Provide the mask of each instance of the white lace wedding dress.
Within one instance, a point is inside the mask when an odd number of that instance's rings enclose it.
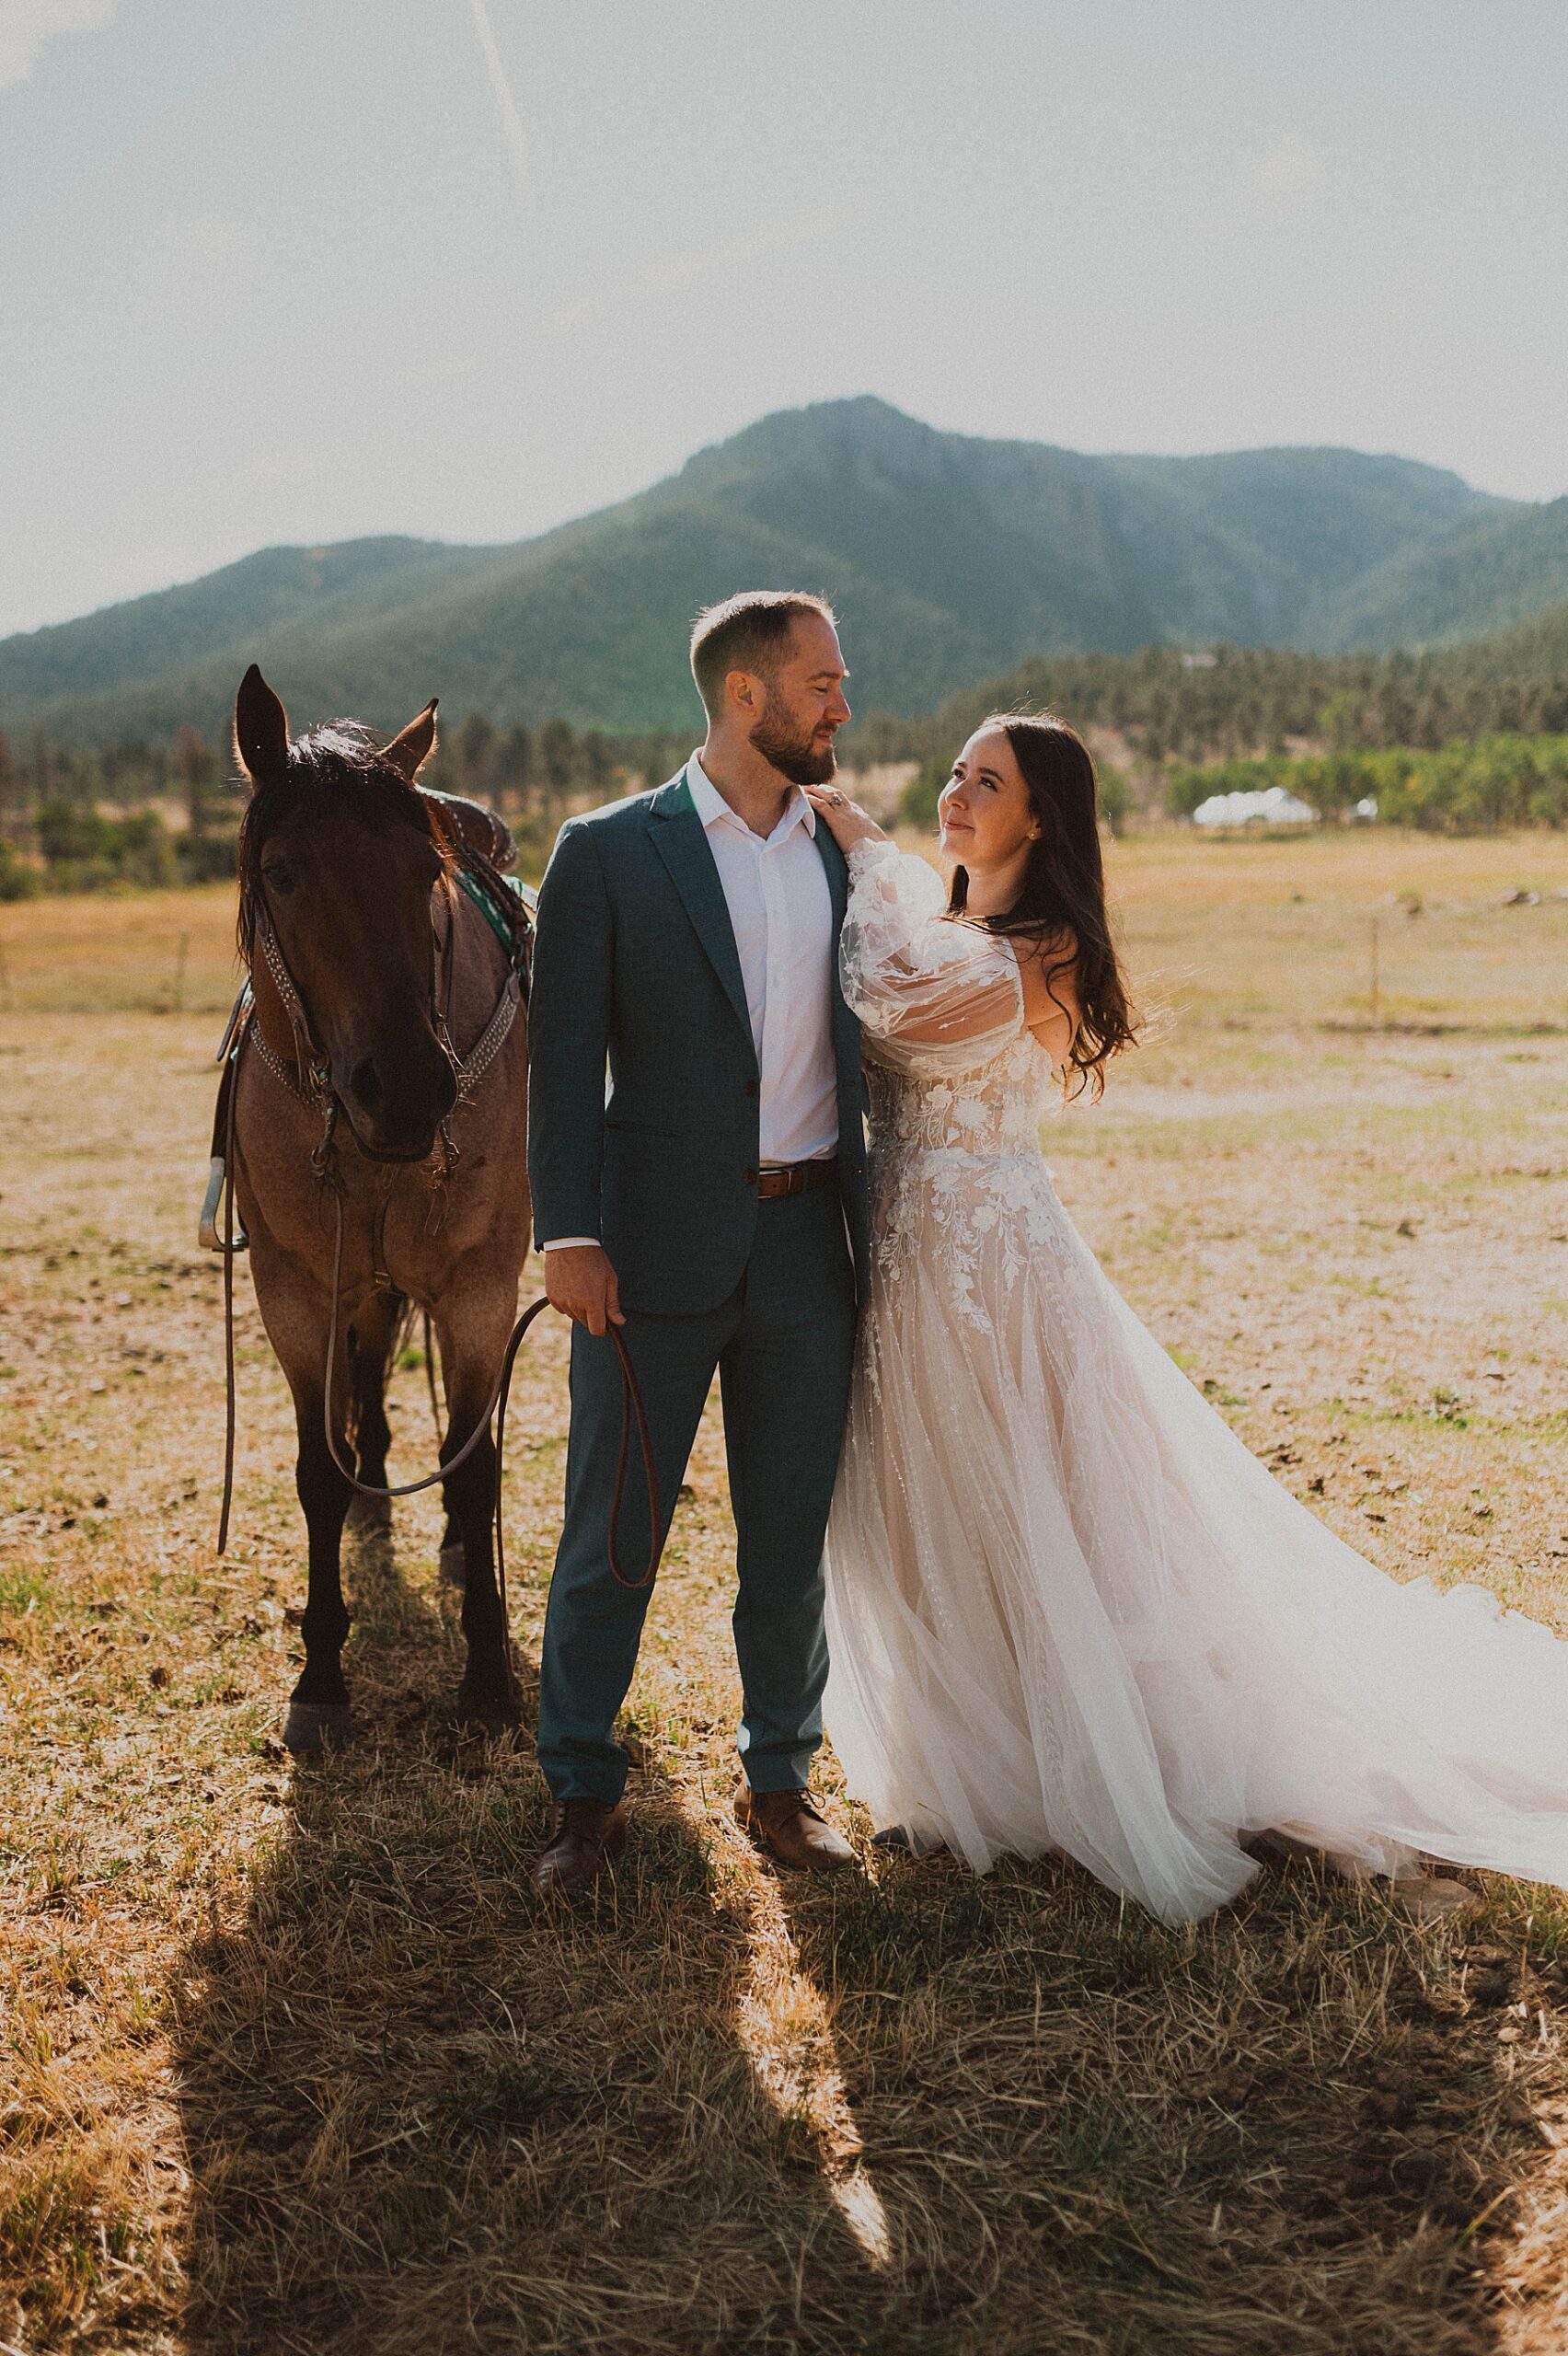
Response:
[[[1061,1850],[1165,1920],[1200,1917],[1235,1896],[1256,1870],[1239,1837],[1274,1829],[1327,1852],[1352,1871],[1408,1872],[1417,1853],[1568,1887],[1568,1646],[1475,1588],[1395,1582],[1340,1542],[1265,1472],[1130,1312],[1066,1216],[1039,1150],[1039,1126],[1053,1082],[1046,1055],[1025,1026],[1016,958],[1005,941],[942,919],[942,886],[925,862],[876,842],[855,849],[840,959],[845,991],[863,1024],[871,1097],[874,1269],[826,1550],[830,1668],[826,1724],[850,1787],[880,1823],[945,1843],[982,1872],[1000,1854]]]

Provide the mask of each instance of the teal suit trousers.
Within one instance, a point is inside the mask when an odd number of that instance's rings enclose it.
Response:
[[[841,1204],[833,1188],[759,1204],[754,1238],[739,1282],[718,1306],[687,1316],[629,1312],[624,1332],[649,1416],[666,1529],[715,1371],[721,1382],[731,1496],[737,1527],[734,1643],[744,1693],[739,1748],[746,1779],[756,1791],[803,1788],[822,1734],[821,1698],[828,1663],[823,1630],[822,1544],[847,1407],[856,1313],[853,1269]],[[575,1328],[571,1341],[571,1410],[565,1521],[549,1598],[541,1666],[538,1755],[553,1795],[617,1801],[628,1761],[612,1729],[633,1675],[649,1595],[617,1585],[607,1566],[608,1521],[621,1426],[621,1376],[613,1343]],[[628,1578],[640,1576],[649,1556],[648,1503],[634,1449],[617,1533],[618,1559]]]

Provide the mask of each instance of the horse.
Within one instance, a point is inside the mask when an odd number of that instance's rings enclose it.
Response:
[[[285,708],[253,664],[237,689],[234,746],[249,793],[238,836],[238,948],[250,979],[230,1034],[214,1154],[225,1155],[264,1326],[292,1392],[297,1428],[296,1487],[309,1538],[304,1668],[289,1699],[283,1741],[303,1756],[349,1738],[352,1721],[340,1657],[349,1625],[340,1583],[340,1541],[354,1482],[385,1490],[389,1432],[383,1401],[387,1372],[413,1312],[422,1308],[438,1341],[448,1416],[440,1453],[447,1516],[443,1570],[460,1558],[467,1661],[456,1701],[461,1720],[492,1737],[516,1727],[521,1715],[491,1540],[498,1468],[490,1419],[513,1327],[532,1218],[525,1164],[528,908],[492,865],[506,831],[478,806],[424,792],[416,780],[436,745],[435,701],[386,743],[355,722],[331,721],[292,741]]]

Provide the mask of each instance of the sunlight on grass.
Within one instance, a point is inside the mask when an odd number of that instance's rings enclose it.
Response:
[[[775,1881],[766,1877],[759,1887],[749,1983],[737,2014],[738,2029],[760,2089],[773,2107],[787,2140],[808,2142],[828,2194],[866,2258],[880,2272],[893,2265],[890,2225],[863,2153],[834,2041],[830,2012],[823,1994],[803,1972]]]
[[[215,1035],[233,990],[231,900],[220,891],[0,907],[0,1118],[6,1137],[0,1349],[0,2345],[71,2356],[237,2356],[331,2347],[347,2356],[528,2349],[533,2356],[1542,2356],[1559,2345],[1568,2239],[1568,1915],[1558,1895],[1468,1874],[1462,1918],[1417,1924],[1384,1892],[1274,1858],[1233,1910],[1193,1930],[1162,1930],[1055,1859],[974,1879],[940,1860],[811,1886],[763,1867],[733,1828],[732,1542],[716,1409],[701,1429],[626,1718],[642,1749],[625,1868],[587,1907],[549,1910],[530,1888],[547,1802],[530,1751],[477,1754],[451,1715],[462,1645],[431,1497],[348,1548],[357,1749],[317,1772],[294,1772],[276,1743],[306,1577],[291,1405],[241,1275],[237,1513],[229,1556],[213,1554],[224,1403],[217,1268],[192,1241],[208,1148]],[[1110,854],[1139,988],[1170,1020],[1113,1074],[1106,1103],[1052,1120],[1045,1141],[1067,1208],[1164,1348],[1310,1509],[1396,1577],[1469,1578],[1568,1634],[1562,1371],[1568,1340],[1568,904],[1502,907],[1505,890],[1568,887],[1568,841],[1449,842],[1377,833],[1271,846],[1134,838]],[[565,1336],[551,1321],[514,1393],[507,1513],[515,1631],[530,1702],[563,1475]],[[415,1352],[393,1380],[394,1461],[423,1470],[429,1412]],[[1371,914],[1378,914],[1381,1017],[1366,1004]],[[824,1805],[863,1839],[828,1754]],[[167,1007],[180,933],[189,934],[183,1012]]]

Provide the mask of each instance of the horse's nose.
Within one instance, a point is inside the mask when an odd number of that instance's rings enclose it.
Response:
[[[437,1125],[453,1108],[457,1090],[450,1063],[435,1043],[406,1040],[377,1045],[354,1064],[348,1077],[348,1093],[373,1149],[385,1150],[394,1158],[411,1158],[429,1150]]]

